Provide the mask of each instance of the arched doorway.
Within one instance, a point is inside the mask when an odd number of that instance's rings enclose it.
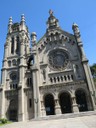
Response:
[[[59,101],[61,108],[61,110],[62,114],[67,113],[71,113],[72,111],[71,103],[72,105],[71,101],[70,94],[66,92],[64,92],[60,94],[59,97]]]
[[[76,96],[76,101],[78,105],[79,109],[80,112],[87,111],[88,111],[87,103],[86,96],[85,92],[82,90],[77,90],[75,94]]]
[[[45,109],[46,111],[46,115],[54,115],[55,113],[55,111],[54,106],[55,108],[54,98],[52,94],[47,94],[44,98]]]
[[[17,121],[17,102],[15,100],[11,100],[10,102],[9,109],[9,120],[16,121]]]

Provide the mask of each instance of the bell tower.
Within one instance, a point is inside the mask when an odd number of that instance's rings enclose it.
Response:
[[[8,31],[5,44],[4,47],[4,54],[2,70],[1,84],[2,86],[2,100],[1,98],[2,105],[1,113],[1,117],[6,117],[4,113],[7,108],[5,107],[6,105],[6,98],[8,94],[8,89],[11,92],[13,90],[17,93],[15,97],[15,98],[11,99],[13,98],[12,97],[8,99],[10,103],[13,99],[16,100],[17,107],[16,109],[18,117],[16,117],[20,122],[20,120],[24,120],[24,90],[25,82],[24,80],[25,74],[24,74],[27,67],[26,60],[26,56],[29,54],[30,50],[30,39],[28,29],[28,27],[26,26],[24,14],[22,16],[21,14],[21,19],[20,23],[16,22],[17,23],[13,23],[12,18],[12,17],[9,18],[8,29]],[[6,90],[6,94],[5,96],[5,92]]]

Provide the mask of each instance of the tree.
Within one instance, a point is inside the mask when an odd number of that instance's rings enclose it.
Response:
[[[93,78],[96,84],[96,63],[91,66],[90,67],[92,74]]]

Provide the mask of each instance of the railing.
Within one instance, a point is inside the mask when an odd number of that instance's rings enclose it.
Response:
[[[66,82],[64,83],[68,82],[72,82],[73,80],[73,75],[61,75],[57,76],[51,76],[49,77],[50,81],[50,83],[59,83]]]

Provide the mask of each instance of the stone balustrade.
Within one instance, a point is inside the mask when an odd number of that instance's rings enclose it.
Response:
[[[72,82],[73,80],[73,75],[69,75],[71,74],[67,75],[63,75],[55,76],[50,77],[52,76],[49,77],[50,81],[50,83],[53,83],[51,84],[56,83],[60,83],[64,82],[62,83],[66,82],[64,83],[68,82]]]

